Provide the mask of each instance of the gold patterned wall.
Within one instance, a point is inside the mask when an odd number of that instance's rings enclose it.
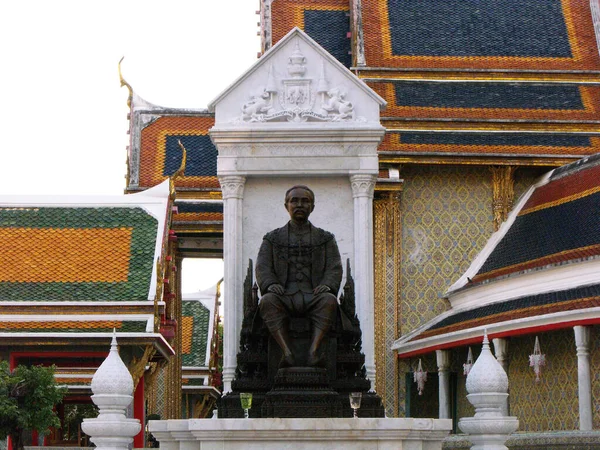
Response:
[[[450,286],[466,269],[482,248],[493,231],[491,175],[487,167],[443,166],[405,166],[400,174],[404,181],[401,209],[402,242],[401,257],[401,282],[400,333],[406,334],[447,310],[450,306],[442,296]]]
[[[600,429],[600,327],[595,326],[591,328],[590,351],[591,378],[592,388],[592,409],[593,421],[592,425],[594,430]]]
[[[400,248],[400,205],[401,191],[378,191],[374,202],[375,262],[375,323],[384,325],[375,327],[376,369],[376,391],[382,398],[388,417],[395,417],[398,410],[397,377],[397,366],[395,353],[391,349],[392,344],[398,337],[399,276],[400,270],[399,258]]]
[[[452,349],[451,370],[457,374],[456,397],[456,412],[457,418],[468,417],[472,417],[475,412],[474,408],[467,399],[466,382],[466,378],[463,365],[466,363],[468,355],[468,347],[460,347]],[[471,346],[474,362],[479,355],[481,350],[481,345],[479,344]]]
[[[523,168],[519,167],[515,172],[514,179],[514,203],[516,204],[521,196],[545,173],[552,169],[548,168],[529,168],[525,167]]]
[[[405,387],[405,378],[406,374],[412,371],[410,359],[398,359],[398,377],[397,381],[398,399],[398,417],[407,417],[406,412],[406,397],[407,393]]]
[[[519,432],[531,432],[573,430],[579,429],[577,363],[574,334],[572,328],[549,333],[539,334],[541,350],[546,356],[546,364],[542,369],[541,381],[536,383],[533,368],[529,368],[529,355],[533,353],[535,341],[535,335],[511,338],[509,342],[509,406],[511,415],[519,418]]]
[[[413,393],[417,391],[417,386],[413,379],[413,372],[418,368],[419,359],[421,359],[422,369],[427,372],[430,378],[436,375],[437,370],[435,353],[430,353],[418,357],[398,360],[398,370],[399,374],[398,379],[398,406],[399,412],[398,417],[406,417],[407,390],[406,387],[407,374],[409,374],[409,379],[410,389]],[[426,417],[430,411],[434,411],[434,416],[437,417],[438,408],[437,404],[438,392],[437,383],[426,383],[424,389],[424,394],[421,398],[417,397],[417,402],[414,401],[415,395],[410,406],[410,417]],[[431,406],[429,403],[435,403]],[[423,402],[418,401],[423,399]]]

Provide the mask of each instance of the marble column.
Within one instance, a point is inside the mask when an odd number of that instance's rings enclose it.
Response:
[[[449,350],[436,350],[436,357],[438,370],[439,386],[439,419],[447,419],[451,418],[450,382],[450,358],[451,354]]]
[[[580,430],[584,431],[588,431],[592,430],[592,404],[591,383],[590,360],[590,326],[575,326],[574,329],[577,354],[578,364],[578,386]]]
[[[242,215],[243,211],[242,202],[246,177],[240,176],[220,176],[219,181],[221,186],[223,199],[223,226],[224,284],[226,288],[223,306],[224,310],[223,363],[223,393],[231,392],[231,384],[235,375],[237,350],[239,345],[240,332],[243,316],[243,272],[241,255],[242,251]]]
[[[495,356],[497,360],[500,364],[508,376],[508,340],[504,338],[494,338],[492,340],[494,348]],[[502,407],[502,412],[504,416],[509,416],[509,401],[507,396]]]
[[[361,323],[362,335],[362,348],[365,358],[366,374],[371,383],[371,389],[375,389],[376,372],[375,367],[374,311],[374,285],[373,262],[373,201],[376,176],[368,174],[358,174],[350,176],[354,205],[354,272],[357,314]]]

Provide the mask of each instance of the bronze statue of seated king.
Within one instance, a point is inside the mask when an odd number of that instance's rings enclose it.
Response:
[[[290,221],[285,225],[266,234],[259,251],[256,266],[256,279],[262,295],[259,305],[260,314],[271,335],[283,352],[280,367],[296,366],[298,358],[291,349],[289,333],[290,319],[297,317],[307,317],[311,325],[311,340],[305,360],[307,366],[320,367],[325,365],[324,358],[319,356],[319,347],[335,320],[338,306],[337,296],[343,273],[340,255],[335,238],[332,234],[311,224],[308,219],[315,207],[313,191],[306,186],[297,185],[291,188],[286,192],[284,205],[290,216]]]
[[[253,395],[251,417],[352,417],[353,413],[348,401],[349,392],[362,392],[361,417],[384,417],[382,401],[371,389],[364,365],[365,357],[361,350],[361,332],[355,306],[354,284],[348,260],[346,266],[346,282],[338,303],[337,295],[341,285],[343,270],[339,250],[333,234],[312,225],[308,219],[315,206],[314,192],[306,186],[294,186],[285,193],[285,207],[291,219],[285,226],[269,232],[264,236],[258,255],[255,272],[251,259],[244,285],[244,312],[240,334],[240,350],[237,356],[236,376],[231,385],[232,391],[225,394],[219,401],[219,418],[237,418],[245,416],[240,404],[241,393]],[[258,288],[263,294],[259,301]]]

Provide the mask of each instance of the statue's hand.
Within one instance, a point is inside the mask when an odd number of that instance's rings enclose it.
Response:
[[[328,286],[324,285],[319,285],[313,290],[313,294],[318,294],[331,291],[330,290],[330,288]]]
[[[284,287],[279,284],[273,284],[268,287],[268,291],[279,295],[283,295],[284,293]]]

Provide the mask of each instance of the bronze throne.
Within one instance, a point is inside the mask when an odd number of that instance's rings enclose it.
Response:
[[[370,381],[366,379],[364,363],[365,358],[361,350],[361,334],[360,325],[355,309],[354,284],[348,260],[346,267],[347,280],[340,298],[335,321],[319,346],[324,363],[322,367],[306,367],[306,349],[311,339],[311,324],[307,317],[292,317],[289,323],[290,346],[296,356],[295,367],[280,367],[282,351],[267,329],[259,312],[258,286],[253,281],[253,263],[250,259],[244,287],[243,319],[235,379],[232,383],[232,392],[226,394],[219,401],[219,418],[238,418],[245,417],[238,397],[241,392],[254,394],[249,417],[353,417],[349,402],[349,393],[362,391],[362,405],[358,413],[360,417],[384,417],[384,410],[380,397],[370,390]]]

